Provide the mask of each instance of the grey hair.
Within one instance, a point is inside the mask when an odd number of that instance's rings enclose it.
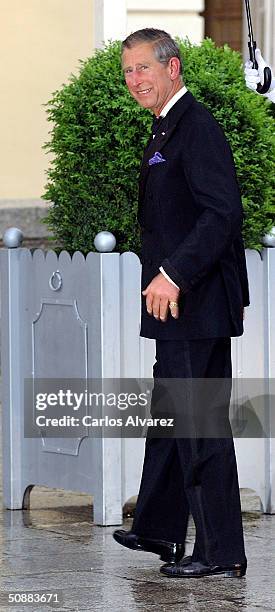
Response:
[[[172,57],[178,57],[180,64],[180,73],[182,76],[183,70],[183,66],[179,48],[174,39],[165,31],[153,28],[143,28],[129,35],[122,43],[122,54],[125,49],[130,49],[135,46],[142,43],[151,43],[157,60],[161,63],[167,64]]]

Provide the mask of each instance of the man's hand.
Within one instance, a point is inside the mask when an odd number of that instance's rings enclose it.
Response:
[[[267,65],[261,54],[260,49],[256,49],[255,53],[255,57],[258,64],[258,70],[253,68],[252,67],[252,63],[250,60],[246,62],[244,71],[246,84],[249,89],[256,91],[257,87],[257,84],[264,81],[264,69]],[[273,76],[272,80],[271,85],[268,92],[263,95],[273,102],[275,102],[275,80]]]
[[[157,319],[159,319],[164,322],[167,320],[169,309],[173,318],[177,319],[179,315],[178,301],[180,290],[178,289],[167,280],[162,273],[158,273],[142,293],[146,298],[146,305],[148,314],[152,315]]]

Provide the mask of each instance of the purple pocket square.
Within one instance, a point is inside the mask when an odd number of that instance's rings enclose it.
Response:
[[[153,157],[149,159],[149,165],[150,165],[159,164],[157,163],[165,162],[166,160],[159,152],[155,152],[155,153]]]

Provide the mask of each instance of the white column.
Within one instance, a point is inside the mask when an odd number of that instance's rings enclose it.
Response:
[[[261,50],[264,58],[270,66],[275,67],[275,45],[274,41],[275,31],[275,9],[274,0],[258,0],[251,4],[251,15],[253,28],[254,38],[256,41],[257,45]],[[246,11],[244,2],[243,7],[243,55],[245,59],[248,59],[248,49],[247,45],[248,39],[248,33]]]
[[[110,40],[122,40],[126,37],[127,15],[127,11],[126,0],[94,0],[94,16],[95,30],[94,35],[95,47],[99,48],[103,47],[104,42],[108,42]]]
[[[274,0],[265,0],[265,5],[264,9],[265,19],[264,44],[263,52],[267,62],[274,68],[275,66],[275,45],[274,41],[275,33],[275,11]]]
[[[205,0],[175,0],[127,0],[128,19],[127,22],[127,34],[141,28],[150,27],[163,29],[168,32],[173,36],[187,37],[194,43],[198,44],[202,41],[204,34],[204,20],[200,13],[204,10]]]

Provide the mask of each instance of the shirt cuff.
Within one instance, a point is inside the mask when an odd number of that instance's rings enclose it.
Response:
[[[183,294],[187,293],[189,291],[190,287],[189,283],[186,282],[181,276],[178,272],[171,264],[168,258],[167,258],[161,263],[164,264],[160,267],[165,269],[165,273],[170,276],[168,277],[176,284],[177,282],[177,285]]]
[[[160,271],[168,281],[178,289],[179,289],[179,287],[169,276],[164,270],[162,266],[159,269]]]

